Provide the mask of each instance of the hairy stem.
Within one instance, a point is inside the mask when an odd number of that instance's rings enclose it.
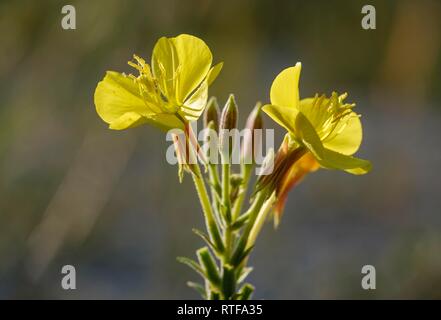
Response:
[[[225,251],[223,259],[223,263],[226,264],[230,261],[229,260],[232,248],[232,237],[231,222],[232,224],[231,215],[230,187],[230,175],[231,165],[227,162],[222,164],[222,206],[224,214],[225,223],[224,234],[224,239]]]
[[[255,198],[250,208],[246,213],[249,216],[247,224],[245,225],[243,233],[240,237],[230,262],[234,265],[239,265],[247,248],[248,239],[262,205],[265,200],[266,196],[266,192],[260,191],[262,192],[257,193]]]
[[[227,225],[231,224],[231,212],[230,191],[230,169],[231,167],[229,163],[223,163],[222,166],[222,202],[225,221]]]
[[[210,202],[207,192],[205,184],[203,180],[199,165],[195,164],[195,173],[192,174],[194,183],[198,194],[199,198],[204,214],[207,230],[209,233],[211,239],[217,248],[221,253],[224,249],[222,240]]]
[[[243,202],[246,196],[247,191],[250,178],[253,166],[248,164],[243,164],[242,167],[242,183],[241,183],[237,199],[236,200],[233,207],[232,218],[233,221],[237,220],[239,216],[242,209]]]

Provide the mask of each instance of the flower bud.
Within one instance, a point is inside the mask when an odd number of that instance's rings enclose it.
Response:
[[[311,153],[306,153],[297,160],[284,174],[280,181],[276,187],[276,201],[274,207],[274,225],[277,226],[279,222],[283,212],[288,193],[291,189],[295,186],[308,174],[315,171],[319,169],[319,164]]]
[[[237,103],[236,105],[235,99],[233,94],[230,94],[229,98],[228,98],[227,102],[222,111],[220,123],[220,130],[224,129],[229,130],[237,128],[238,112]]]
[[[251,164],[255,162],[255,153],[260,152],[261,146],[261,140],[262,136],[260,134],[260,139],[255,139],[259,132],[255,130],[261,130],[263,127],[263,120],[261,114],[261,104],[259,101],[249,115],[247,119],[242,147],[242,164]]]
[[[270,194],[277,189],[280,185],[282,179],[286,173],[296,161],[300,159],[306,152],[305,148],[301,147],[297,145],[293,144],[288,134],[286,134],[284,139],[275,156],[272,163],[273,167],[269,170],[271,168],[265,168],[266,172],[258,178],[257,184],[258,188],[262,189],[268,187]]]
[[[219,131],[219,149],[224,159],[228,159],[231,157],[233,148],[235,141],[236,130],[237,126],[238,114],[238,109],[233,94],[230,95],[226,104],[222,111],[220,122]]]
[[[213,122],[216,131],[219,125],[219,108],[216,97],[211,97],[208,102],[204,112],[203,118],[203,122],[204,128],[208,128],[209,122]]]

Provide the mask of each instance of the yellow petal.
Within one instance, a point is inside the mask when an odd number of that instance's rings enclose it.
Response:
[[[108,71],[102,81],[98,83],[94,96],[94,101],[98,115],[107,123],[112,123],[128,112],[134,112],[140,115],[147,115],[147,110],[143,101],[139,94],[139,87],[132,79],[122,74],[112,71]]]
[[[330,139],[326,139],[323,143],[325,147],[331,150],[347,155],[351,155],[355,153],[359,148],[361,144],[362,140],[362,127],[360,119],[354,112],[350,115],[350,119],[345,123],[338,125],[335,129],[335,131],[340,132]],[[342,129],[341,126],[345,126]]]
[[[184,130],[184,125],[183,123],[176,115],[172,114],[160,113],[162,114],[157,114],[153,115],[149,118],[146,119],[147,123],[151,124],[164,131],[168,131],[168,130],[176,128]]]
[[[273,82],[271,87],[270,96],[271,104],[274,105],[293,108],[298,106],[299,100],[299,80],[301,69],[301,63],[297,63],[294,67],[291,67],[284,70],[277,76]]]
[[[262,111],[264,112],[280,125],[285,128],[288,132],[293,133],[295,132],[295,120],[299,112],[295,108],[283,107],[269,104],[262,106]]]
[[[207,78],[191,96],[184,103],[180,110],[184,118],[188,121],[196,121],[200,116],[204,110],[207,103],[208,97],[208,78]]]
[[[322,166],[326,168],[343,170],[349,173],[356,175],[360,175],[368,173],[371,170],[372,166],[369,161],[351,156],[346,155],[324,148],[323,151],[324,160],[317,159]]]
[[[147,122],[147,119],[139,114],[135,112],[127,112],[121,116],[117,119],[111,122],[109,126],[110,129],[119,130],[127,129],[128,128],[132,128],[145,123]]]
[[[317,96],[313,98],[307,98],[301,99],[298,108],[301,113],[306,116],[306,117],[313,126],[314,128],[318,128],[323,125],[324,122],[330,117],[330,113],[326,110],[328,106],[329,99],[324,96]]]
[[[182,104],[187,98],[201,83],[205,78],[210,69],[212,61],[212,55],[210,50],[203,40],[187,34],[183,34],[171,39],[174,45],[179,62],[178,73],[177,95],[176,97],[179,104]]]
[[[170,39],[165,37],[161,37],[156,43],[153,50],[152,59],[152,72],[155,78],[158,79],[158,84],[161,91],[163,95],[170,99],[175,93],[175,84],[176,70],[179,64],[177,55],[176,50],[173,43]]]
[[[220,62],[210,69],[209,74],[208,72],[207,78],[208,86],[210,86],[215,79],[216,79],[220,72],[223,66],[223,62]]]
[[[362,128],[359,116],[354,112],[352,112],[343,119],[339,120],[335,127],[330,134],[324,133],[324,140],[322,136],[322,144],[327,148],[343,154],[350,155],[354,154],[358,150],[362,140]],[[328,120],[331,115],[327,110],[329,99],[324,96],[319,97],[317,96],[313,98],[306,98],[301,100],[299,106],[299,110],[309,121],[317,132],[323,125]]]
[[[343,170],[350,173],[358,175],[360,174],[364,174],[370,171],[371,167],[371,163],[369,161],[345,155],[325,148],[320,140],[318,135],[309,121],[303,114],[299,112],[296,118],[295,127],[297,132],[297,136],[311,152],[322,167],[330,169],[336,169]]]

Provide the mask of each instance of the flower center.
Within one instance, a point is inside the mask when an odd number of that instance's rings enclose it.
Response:
[[[160,62],[159,67],[161,74],[158,78],[154,77],[151,71],[150,65],[146,63],[144,59],[134,54],[135,63],[129,60],[128,64],[139,71],[139,76],[137,77],[131,74],[129,75],[139,86],[140,93],[148,108],[157,113],[168,113],[172,114],[177,112],[179,108],[176,101],[175,95],[177,79],[177,75],[176,71],[170,79],[167,78],[165,67]],[[168,84],[172,81],[171,85]]]
[[[312,104],[308,108],[305,115],[315,128],[317,133],[319,136],[321,141],[328,141],[333,139],[343,131],[351,118],[359,116],[351,109],[356,105],[344,103],[345,98],[348,97],[346,93],[339,96],[335,91],[330,98],[326,98],[323,94],[320,98],[317,94],[313,99]]]

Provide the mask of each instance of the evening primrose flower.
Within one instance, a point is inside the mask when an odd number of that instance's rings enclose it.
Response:
[[[359,175],[369,172],[371,168],[371,162],[351,156],[359,149],[362,139],[362,128],[359,115],[352,110],[355,104],[348,104],[344,102],[347,94],[339,95],[334,92],[329,98],[323,95],[300,100],[299,95],[298,83],[300,78],[301,64],[297,63],[294,67],[287,68],[280,73],[273,82],[270,93],[271,104],[263,105],[262,110],[288,131],[280,149],[276,155],[274,172],[269,176],[260,178],[257,186],[261,188],[269,186],[276,194],[276,201],[274,206],[276,225],[283,210],[287,195],[290,189],[299,182],[309,173],[315,171],[320,167],[330,169],[342,170],[352,174]]]
[[[297,63],[294,67],[287,68],[280,73],[273,82],[270,93],[271,104],[264,105],[261,109],[275,121],[287,130],[290,139],[296,147],[301,148],[310,153],[321,167],[329,169],[338,169],[357,175],[364,174],[370,171],[371,165],[369,161],[351,156],[359,149],[362,139],[362,128],[359,116],[352,110],[355,104],[348,104],[344,102],[347,94],[339,95],[334,92],[329,99],[323,95],[300,100],[298,86],[301,68],[301,64]]]
[[[199,38],[186,34],[171,38],[163,37],[158,40],[154,48],[150,65],[143,59],[134,55],[135,62],[128,62],[131,66],[138,70],[138,76],[124,74],[112,71],[108,71],[102,81],[98,83],[95,93],[94,100],[97,112],[104,121],[109,124],[109,128],[119,130],[130,128],[146,123],[154,125],[164,130],[175,128],[183,129],[188,122],[197,120],[206,106],[208,94],[208,87],[218,75],[222,67],[222,62],[212,67],[212,53],[206,44]]]

